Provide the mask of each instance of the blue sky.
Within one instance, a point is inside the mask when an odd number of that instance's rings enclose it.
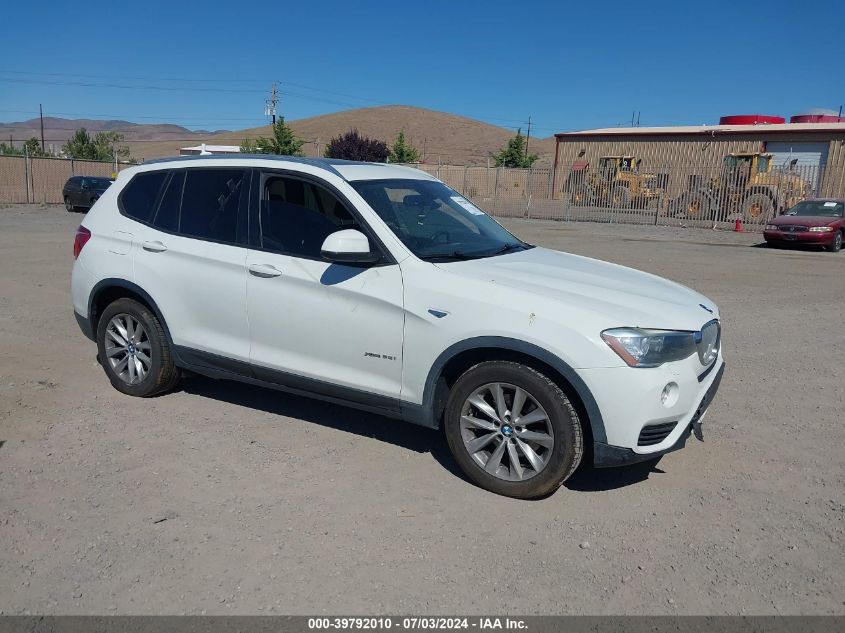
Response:
[[[632,111],[639,111],[641,125],[716,123],[721,114],[742,113],[793,114],[815,108],[837,109],[845,100],[845,2],[834,0],[806,3],[771,0],[764,2],[499,2],[422,1],[412,2],[264,2],[208,0],[204,2],[5,2],[2,9],[5,26],[0,43],[0,121],[27,120],[43,102],[46,115],[124,119],[140,122],[172,122],[193,128],[238,129],[264,124],[263,103],[273,79],[281,83],[281,115],[294,119],[355,107],[383,104],[407,104],[451,112],[509,127],[521,126],[531,115],[534,135],[630,123]]]

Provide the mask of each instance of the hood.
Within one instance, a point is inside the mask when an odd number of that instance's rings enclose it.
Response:
[[[440,269],[479,281],[512,288],[537,295],[539,300],[552,300],[560,303],[563,310],[591,313],[598,322],[610,327],[637,327],[661,329],[698,330],[707,322],[720,315],[714,303],[702,295],[682,285],[651,274],[607,262],[547,249],[536,247],[528,250],[482,259],[436,264]]]
[[[783,215],[772,219],[767,223],[777,226],[793,225],[804,226],[826,226],[842,218],[827,216],[797,216]]]

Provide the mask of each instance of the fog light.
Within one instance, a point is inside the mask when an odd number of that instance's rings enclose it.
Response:
[[[677,384],[673,382],[669,382],[663,389],[660,396],[662,405],[667,408],[671,408],[677,403],[679,396],[679,388]]]

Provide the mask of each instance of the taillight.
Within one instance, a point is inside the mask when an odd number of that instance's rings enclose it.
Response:
[[[79,255],[82,249],[91,237],[91,232],[84,226],[80,225],[76,232],[73,247],[73,254],[75,260]]]

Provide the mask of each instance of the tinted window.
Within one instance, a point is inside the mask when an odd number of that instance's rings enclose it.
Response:
[[[360,226],[348,209],[328,190],[303,180],[279,176],[270,176],[264,182],[260,219],[261,223],[261,240],[263,248],[295,256],[314,258],[320,258],[321,247],[326,237],[336,231],[350,228],[361,230]]]
[[[120,204],[125,215],[142,222],[149,223],[153,215],[160,191],[168,174],[166,170],[137,174],[121,193]]]
[[[239,200],[245,177],[245,171],[237,169],[193,169],[187,171],[182,199],[179,232],[186,236],[222,242],[235,243],[237,234]]]
[[[178,232],[180,212],[185,176],[185,172],[173,172],[165,187],[159,206],[151,223],[156,227],[169,232]]]

